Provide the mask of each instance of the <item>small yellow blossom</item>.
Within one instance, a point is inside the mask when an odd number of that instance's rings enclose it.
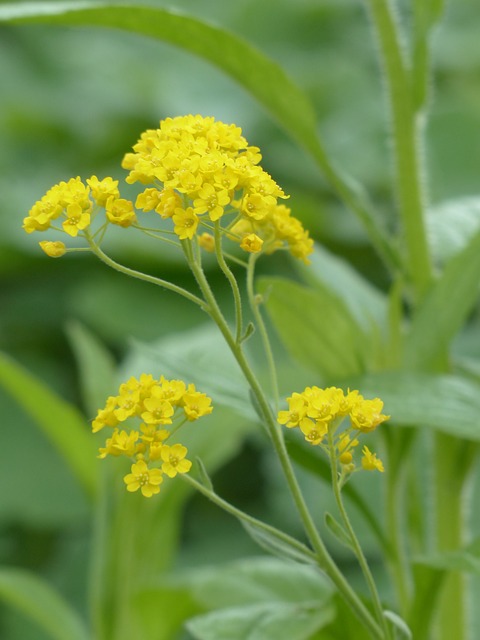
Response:
[[[211,405],[211,399],[205,394],[195,391],[194,385],[189,385],[188,391],[183,398],[183,409],[189,421],[193,421],[203,416],[211,413],[213,409]]]
[[[129,492],[134,492],[140,489],[143,496],[146,497],[150,497],[160,492],[160,485],[163,481],[162,473],[159,468],[149,469],[147,463],[141,459],[131,466],[131,473],[124,476],[124,481]]]
[[[160,398],[151,397],[145,399],[143,403],[146,409],[141,415],[141,416],[145,423],[150,424],[172,424],[172,417],[174,413],[174,409],[171,403]]]
[[[114,180],[110,177],[107,177],[100,181],[95,175],[85,181],[90,186],[92,196],[99,206],[104,206],[110,197],[117,199],[121,196],[118,189],[118,180]]]
[[[133,205],[131,201],[113,196],[110,196],[105,203],[107,220],[113,224],[123,227],[129,227],[137,221]]]
[[[376,454],[370,452],[367,446],[364,446],[362,451],[363,455],[362,460],[362,467],[366,470],[377,470],[384,473],[384,468],[383,464],[381,460],[377,458]]]
[[[64,243],[60,241],[42,241],[38,244],[44,252],[50,257],[57,258],[63,256],[66,252],[66,247]]]
[[[244,237],[240,245],[241,248],[250,253],[259,253],[262,249],[264,241],[257,235],[252,233]]]
[[[72,203],[67,206],[66,213],[66,218],[62,224],[63,229],[69,236],[76,237],[80,231],[88,227],[90,223],[90,215],[89,211],[84,211],[80,205],[76,203]]]
[[[104,458],[108,455],[117,456],[125,455],[130,457],[134,455],[136,451],[136,445],[139,435],[137,431],[133,430],[129,433],[123,430],[115,429],[111,438],[107,439],[105,448],[99,448],[100,453],[99,458]]]
[[[177,208],[173,217],[174,227],[174,231],[181,240],[188,239],[192,239],[196,232],[198,225],[198,217],[191,206],[186,208],[187,209]]]
[[[306,415],[307,406],[302,394],[295,393],[288,399],[289,405],[289,411],[280,411],[277,418],[279,423],[289,428],[298,427]]]
[[[351,422],[357,429],[363,432],[369,432],[374,430],[379,425],[391,416],[381,414],[383,407],[383,402],[378,398],[371,400],[364,400],[362,397],[353,407],[350,413]]]
[[[163,446],[160,451],[161,458],[163,461],[162,468],[162,472],[169,476],[171,478],[175,477],[178,473],[182,474],[188,472],[193,464],[188,460],[185,457],[187,453],[187,448],[180,444],[176,444],[172,446],[164,445]]]

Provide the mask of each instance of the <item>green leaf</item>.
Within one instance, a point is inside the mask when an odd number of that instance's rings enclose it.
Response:
[[[298,603],[315,601],[321,604],[327,603],[333,595],[333,589],[330,580],[316,567],[263,556],[238,560],[221,566],[200,568],[173,575],[171,580],[181,586],[188,586],[197,602],[207,609],[232,607],[241,605],[279,603]]]
[[[397,614],[389,610],[384,610],[384,617],[389,621],[396,631],[395,636],[398,640],[412,640],[413,637],[410,629],[404,620]]]
[[[311,635],[331,622],[335,615],[333,607],[331,606],[320,609],[313,603],[301,605],[283,604],[253,605],[216,611],[202,616],[196,617],[186,623],[187,630],[198,640],[263,640],[270,638],[277,640],[309,640]]]
[[[318,570],[308,566],[266,558],[254,558],[230,564],[224,567],[189,572],[184,578],[192,587],[194,596],[204,607],[220,609],[212,613],[195,618],[187,623],[187,628],[194,637],[203,640],[223,639],[236,640],[263,640],[268,637],[277,640],[307,640],[317,630],[329,623],[334,618],[334,609],[331,604],[332,588],[328,580]]]
[[[468,244],[471,239],[480,228],[480,197],[474,196],[445,201],[427,210],[426,222],[430,245],[434,259],[441,264],[445,263]]]
[[[305,563],[309,564],[317,562],[314,555],[306,546],[303,553],[300,545],[291,545],[285,538],[275,535],[273,532],[267,531],[264,528],[253,523],[241,519],[241,524],[252,539],[263,549],[269,553],[279,558],[284,559],[293,560],[298,563]]]
[[[3,567],[0,571],[0,598],[23,613],[35,622],[55,640],[89,640],[90,636],[81,619],[65,600],[44,581],[30,573],[23,570]]]
[[[352,543],[350,536],[346,530],[340,524],[329,512],[325,512],[325,521],[326,525],[335,538],[339,541],[345,546],[351,549],[353,548]]]
[[[368,397],[379,397],[385,402],[384,413],[391,415],[391,422],[406,426],[419,426],[438,430],[458,437],[480,442],[480,426],[478,420],[480,413],[480,387],[477,383],[455,375],[441,375],[413,372],[383,372],[345,381],[352,388],[359,389],[361,393]],[[380,428],[389,428],[389,422]]]
[[[368,338],[357,323],[344,302],[327,287],[318,287],[314,290],[306,288],[294,282],[278,278],[261,278],[258,283],[258,291],[268,295],[265,305],[276,329],[285,346],[293,358],[318,374],[323,374],[327,380],[340,378],[364,372],[368,366],[370,354]]]
[[[451,341],[462,325],[478,297],[478,286],[480,278],[480,230],[471,239],[464,249],[453,257],[449,262],[440,278],[431,288],[414,316],[410,330],[405,342],[405,364],[411,368],[425,368],[434,363],[436,359],[446,351]]]
[[[124,376],[137,375],[143,372],[158,376],[162,373],[166,377],[180,378],[186,381],[195,383],[201,391],[212,397],[216,402],[225,406],[248,418],[253,422],[257,423],[257,415],[252,406],[246,382],[239,367],[216,327],[209,324],[192,330],[170,335],[164,339],[148,344],[135,341],[129,355],[122,368],[125,372]]]
[[[82,324],[72,320],[67,326],[67,334],[72,346],[78,364],[84,405],[90,415],[95,416],[98,409],[104,406],[107,397],[115,393],[116,366],[113,357],[103,344]]]
[[[0,353],[0,383],[4,388],[32,418],[68,463],[75,476],[89,494],[94,495],[96,488],[96,454],[94,442],[89,432],[87,420],[71,405],[59,397],[39,380],[6,355]]]
[[[189,16],[163,8],[123,4],[78,2],[44,2],[0,5],[0,22],[17,23],[33,23],[72,26],[96,26],[121,29],[163,40],[207,60],[228,74],[254,96],[301,145],[311,153],[333,187],[360,218],[368,231],[376,247],[390,264],[398,262],[395,252],[380,222],[371,212],[370,204],[351,179],[342,175],[329,160],[317,135],[316,116],[312,104],[306,95],[287,75],[282,68],[244,40],[225,30]]]
[[[418,563],[413,563],[413,570],[414,589],[415,597],[412,599],[411,606],[407,619],[409,620],[412,637],[416,640],[428,640],[431,636],[431,628],[432,620],[437,610],[438,598],[444,583],[446,571]]]
[[[345,304],[352,315],[365,332],[369,332],[374,324],[384,332],[387,325],[387,303],[385,295],[378,290],[365,279],[350,265],[344,260],[336,256],[316,242],[313,253],[309,258],[312,264],[306,265],[296,262],[295,267],[301,273],[303,280],[314,289],[318,286],[322,289],[328,288]]]

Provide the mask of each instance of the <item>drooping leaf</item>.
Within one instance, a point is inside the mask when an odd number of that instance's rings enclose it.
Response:
[[[411,631],[404,619],[394,612],[389,610],[384,610],[384,615],[387,620],[391,623],[391,625],[395,630],[395,637],[399,640],[412,640],[413,636]]]
[[[290,281],[278,278],[261,278],[258,283],[258,290],[264,295],[266,308],[281,339],[291,356],[303,365],[328,379],[336,379],[361,373],[367,370],[371,354],[368,337],[356,321],[343,301],[327,287],[311,289]]]
[[[391,415],[391,422],[407,426],[418,426],[438,430],[451,435],[480,442],[480,388],[477,383],[456,375],[442,375],[413,372],[383,372],[345,381],[352,388],[357,388],[367,397],[379,397],[385,402],[384,412]],[[389,428],[387,422],[384,428]]]
[[[58,396],[43,383],[5,354],[0,354],[0,383],[4,388],[35,421],[38,426],[66,460],[75,476],[89,494],[94,494],[96,485],[96,467],[94,443],[89,432],[87,421],[74,407]]]
[[[438,281],[433,285],[415,314],[410,330],[405,342],[405,364],[411,368],[425,368],[430,365],[447,350],[450,343],[470,312],[479,294],[478,290],[480,279],[480,231],[477,231],[466,246],[449,261]]]
[[[0,597],[4,602],[20,611],[47,632],[53,640],[89,640],[90,636],[83,622],[79,616],[62,597],[48,583],[36,576],[24,570],[9,568],[0,568]]]

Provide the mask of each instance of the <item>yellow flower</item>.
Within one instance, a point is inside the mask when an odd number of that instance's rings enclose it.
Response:
[[[194,201],[194,212],[197,214],[208,212],[209,218],[213,221],[218,220],[224,213],[224,207],[231,201],[227,191],[223,189],[217,190],[215,188],[212,184],[206,183],[198,192],[198,197]]]
[[[374,430],[379,425],[391,416],[381,414],[383,407],[383,402],[378,398],[371,400],[365,400],[360,396],[359,402],[355,403],[350,412],[350,419],[353,426],[363,432],[369,432]]]
[[[309,442],[313,445],[319,445],[325,437],[328,432],[328,427],[326,423],[320,422],[315,422],[305,417],[300,424],[300,428],[305,437],[305,440]]]
[[[138,440],[139,434],[137,431],[133,430],[128,433],[124,430],[120,431],[116,428],[111,438],[107,439],[105,448],[99,448],[100,455],[98,457],[103,459],[108,455],[118,456],[125,455],[131,457],[136,453],[136,441]]]
[[[240,245],[241,248],[250,253],[257,253],[261,251],[264,241],[257,235],[252,233],[244,237]]]
[[[187,452],[187,448],[180,444],[176,444],[172,446],[163,445],[160,451],[161,458],[163,461],[162,468],[162,472],[169,476],[171,478],[175,477],[178,473],[182,474],[188,472],[192,465],[191,461],[185,459]]]
[[[107,177],[100,181],[95,175],[86,180],[91,190],[92,197],[93,197],[99,206],[104,206],[110,197],[119,198],[120,194],[118,188],[118,180],[114,180],[110,177]]]
[[[69,235],[73,237],[76,237],[80,231],[88,227],[90,223],[90,214],[88,211],[84,211],[80,205],[76,203],[72,203],[67,206],[66,213],[66,218],[62,225],[64,231]]]
[[[57,258],[63,256],[66,252],[66,247],[64,243],[60,241],[42,241],[38,244],[44,252],[50,257]]]
[[[279,411],[277,419],[280,424],[285,424],[289,428],[298,427],[305,416],[307,407],[304,399],[302,395],[295,392],[288,400],[289,404],[289,411]]]
[[[163,481],[162,472],[158,469],[149,469],[146,462],[144,460],[140,460],[131,466],[131,473],[124,476],[124,481],[129,492],[134,492],[140,489],[143,496],[146,497],[150,497],[160,492],[160,485]]]
[[[141,416],[145,423],[150,424],[172,424],[172,417],[174,413],[174,409],[170,402],[154,397],[144,399],[144,404],[146,411],[141,414]]]
[[[110,196],[106,202],[106,215],[109,222],[125,228],[131,225],[137,221],[133,205],[131,201],[113,196]]]
[[[189,385],[187,393],[183,397],[183,409],[189,421],[193,421],[203,416],[211,413],[213,409],[211,405],[211,398],[202,393],[196,391],[194,385]]]
[[[106,406],[102,409],[98,411],[96,418],[92,421],[92,432],[95,433],[107,426],[113,427],[117,426],[119,421],[115,415],[114,411],[117,405],[116,398],[112,396],[107,399]]]
[[[192,239],[196,232],[198,225],[198,218],[192,207],[187,207],[187,209],[177,208],[173,217],[174,227],[174,231],[181,240],[186,239]]]
[[[377,458],[376,454],[370,452],[367,446],[364,446],[362,452],[364,454],[362,458],[362,467],[366,470],[377,470],[384,473],[384,468],[383,464],[381,460]]]

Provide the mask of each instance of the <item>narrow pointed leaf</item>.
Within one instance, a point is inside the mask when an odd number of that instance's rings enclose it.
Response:
[[[68,463],[72,471],[88,493],[94,494],[96,486],[96,454],[94,442],[89,432],[87,420],[78,412],[76,408],[58,396],[42,382],[6,355],[0,353],[0,384],[35,421],[38,426]]]
[[[345,546],[351,549],[353,548],[351,539],[349,535],[336,519],[327,511],[325,514],[325,522],[327,526],[330,531],[339,542]]]

